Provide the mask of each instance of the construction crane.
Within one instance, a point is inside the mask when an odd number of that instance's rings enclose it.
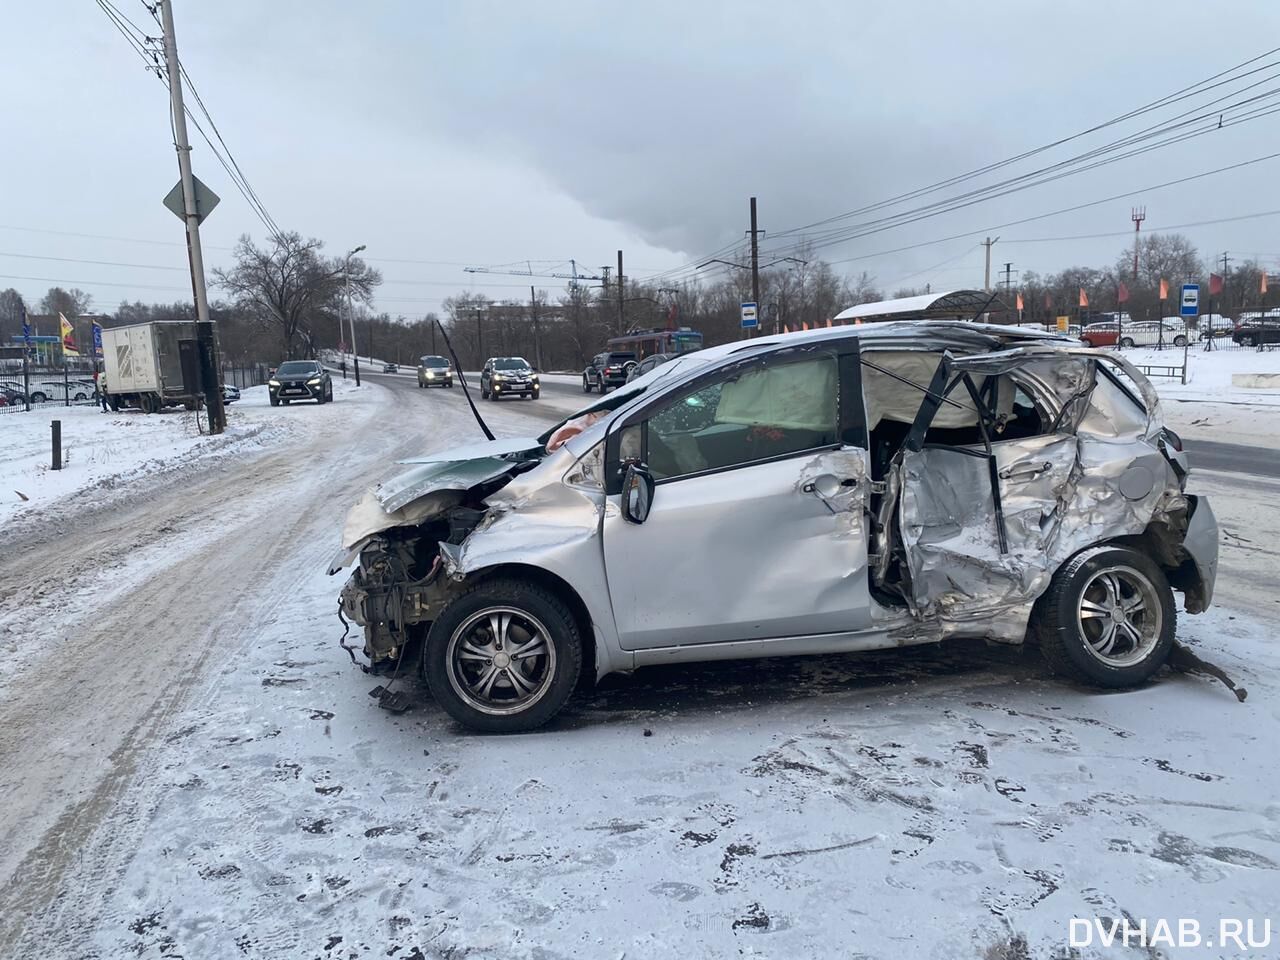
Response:
[[[580,272],[575,259],[567,261],[570,268],[569,272],[563,272],[564,261],[539,261],[540,267],[536,271],[532,265],[533,261],[524,261],[524,268],[520,269],[518,264],[509,264],[490,266],[465,267],[463,272],[516,276],[562,279],[569,280],[575,288],[583,281],[606,281],[608,277]]]

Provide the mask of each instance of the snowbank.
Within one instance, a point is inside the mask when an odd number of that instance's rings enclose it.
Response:
[[[0,526],[77,494],[115,490],[132,482],[204,459],[246,455],[249,451],[273,446],[309,428],[302,406],[270,408],[266,386],[244,389],[241,400],[227,406],[228,428],[219,437],[200,433],[205,417],[174,408],[151,416],[132,409],[108,414],[93,406],[67,407],[50,403],[33,406],[32,411],[0,415]],[[56,419],[62,422],[63,470],[51,470],[51,422]],[[341,401],[355,391],[354,384],[334,379],[335,405],[322,408],[324,418],[341,415]]]

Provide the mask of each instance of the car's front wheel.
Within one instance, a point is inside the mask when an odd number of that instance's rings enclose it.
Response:
[[[1187,337],[1183,335],[1179,335],[1174,337],[1173,343],[1175,347],[1185,347],[1188,342]]]
[[[592,389],[592,385],[586,376],[584,375],[582,382],[582,388],[584,393],[590,393]]]
[[[1163,571],[1143,553],[1125,546],[1101,546],[1087,549],[1067,562],[1055,575],[1047,592],[1039,601],[1032,621],[1043,655],[1057,674],[1116,689],[1138,685],[1150,678],[1165,661],[1174,642],[1176,627],[1176,609],[1172,590]]]
[[[1128,337],[1124,337],[1119,340],[1119,346],[1123,348],[1131,348],[1135,346],[1135,343],[1133,339]]]
[[[577,683],[582,661],[582,641],[573,615],[560,598],[538,586],[522,580],[497,579],[482,583],[451,602],[431,625],[422,662],[422,675],[436,700],[451,716],[469,728],[485,732],[515,732],[537,728],[552,718],[564,705]]]

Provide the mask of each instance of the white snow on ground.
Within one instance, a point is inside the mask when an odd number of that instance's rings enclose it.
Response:
[[[152,416],[133,409],[106,414],[97,406],[65,406],[49,403],[33,405],[32,411],[0,415],[0,524],[42,510],[55,500],[64,500],[64,507],[73,508],[65,499],[75,494],[112,489],[202,458],[232,456],[281,442],[283,437],[306,428],[300,415],[288,416],[289,411],[269,407],[266,386],[244,389],[241,400],[227,406],[228,429],[219,437],[201,433],[201,424],[208,429],[204,416],[174,408]],[[63,469],[52,471],[51,420],[61,420]],[[335,400],[355,388],[335,379]],[[341,408],[326,408],[326,416],[341,415]]]
[[[1280,661],[1266,625],[1220,613],[1186,620],[1180,635],[1235,675],[1252,694],[1243,706],[1211,681],[1172,675],[1141,691],[1106,695],[1046,680],[1038,660],[977,647],[654,670],[611,680],[543,732],[503,738],[464,734],[419,692],[417,708],[400,718],[383,712],[365,694],[376,682],[358,672],[336,646],[332,581],[317,574],[298,585],[250,644],[225,651],[225,667],[192,707],[177,718],[138,776],[135,822],[116,822],[96,841],[131,856],[111,891],[74,872],[63,883],[78,894],[31,923],[29,944],[71,945],[86,955],[156,957],[724,957],[1063,957],[1070,918],[1271,917],[1280,859],[1280,778],[1273,760],[1280,724]]]
[[[1247,403],[1263,406],[1280,406],[1280,388],[1249,388],[1232,384],[1232,374],[1280,374],[1280,350],[1226,349],[1216,348],[1206,353],[1204,345],[1192,343],[1186,352],[1188,381],[1184,386],[1177,377],[1151,376],[1162,398],[1173,399]],[[1180,367],[1183,363],[1183,349],[1134,348],[1122,351],[1121,355],[1136,365],[1161,367],[1168,366]]]
[[[469,438],[476,432],[461,398],[407,390],[390,427],[366,408],[354,437],[335,438],[336,419],[280,441],[326,469],[303,484],[277,483],[269,503],[232,497],[147,547],[137,566],[75,576],[71,608],[44,592],[0,602],[0,622],[33,643],[36,632],[64,631],[54,666],[71,667],[74,641],[92,653],[138,621],[147,645],[199,647],[206,669],[168,672],[143,657],[119,664],[120,676],[159,688],[190,683],[182,703],[106,760],[97,741],[70,744],[54,712],[36,769],[74,763],[91,777],[136,764],[118,784],[73,792],[101,805],[64,820],[52,904],[23,899],[24,874],[1,896],[20,956],[515,958],[903,957],[1061,960],[1143,955],[1141,951],[1065,948],[1071,917],[1161,919],[1273,918],[1280,857],[1280,775],[1273,756],[1280,729],[1280,664],[1272,618],[1254,619],[1223,609],[1179,620],[1179,636],[1250,689],[1242,705],[1214,681],[1169,673],[1139,692],[1102,693],[1049,679],[1036,654],[977,645],[643,670],[580,695],[557,723],[530,735],[482,738],[457,728],[409,677],[395,681],[414,695],[414,710],[397,718],[365,695],[378,681],[359,672],[336,643],[342,631],[332,612],[341,580],[323,575],[342,518],[332,493],[366,446],[392,432],[422,453]],[[499,435],[525,435],[547,426],[515,401],[480,407]],[[264,541],[216,540],[221,527],[252,507]],[[138,606],[156,591],[172,602],[173,635],[150,633],[166,613]],[[270,410],[271,415],[351,416],[335,406]],[[166,575],[168,550],[200,562]],[[90,684],[65,709],[75,714],[98,690]],[[385,402],[391,391],[373,391],[360,404]],[[1182,950],[1176,956],[1218,956],[1219,950]],[[1224,578],[1236,561],[1224,546]],[[50,806],[71,801],[51,790]]]

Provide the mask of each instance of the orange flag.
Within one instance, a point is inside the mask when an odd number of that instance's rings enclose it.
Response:
[[[1263,296],[1267,293],[1268,287],[1268,278],[1267,274],[1264,270],[1261,275],[1260,284],[1260,292]]]
[[[1019,292],[1016,296],[1016,310],[1020,312],[1024,311],[1024,303],[1022,294]]]
[[[1163,301],[1168,299],[1168,282],[1162,278],[1159,283],[1159,299]]]
[[[1079,291],[1078,304],[1080,308],[1087,308],[1089,305],[1088,297],[1084,289],[1080,287]]]

